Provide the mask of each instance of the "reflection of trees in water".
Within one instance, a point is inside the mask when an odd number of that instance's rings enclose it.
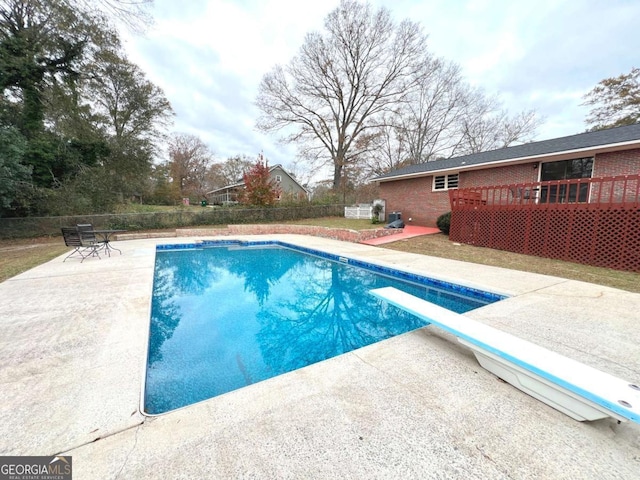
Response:
[[[164,342],[172,336],[180,321],[179,309],[173,300],[174,295],[173,282],[173,272],[169,268],[164,270],[156,270],[152,298],[150,333],[148,352],[148,366],[162,359],[161,348]]]
[[[216,281],[221,273],[219,267],[220,261],[218,255],[205,255],[203,250],[195,250],[191,251],[165,252],[159,253],[156,258],[156,274],[165,275],[169,272],[172,276],[173,288],[174,294],[197,294],[201,293],[212,283]]]
[[[260,306],[258,315],[259,331],[255,347],[250,346],[256,326],[252,325],[249,332],[242,329],[235,333],[250,347],[231,349],[230,354],[235,356],[235,364],[226,366],[234,374],[222,375],[226,379],[240,375],[246,384],[299,368],[424,325],[422,321],[368,294],[368,290],[391,285],[398,286],[398,282],[365,270],[286,249],[255,248],[239,249],[221,247],[187,252],[168,252],[157,257],[152,304],[146,401],[147,408],[160,412],[176,408],[175,402],[188,398],[195,389],[201,397],[200,384],[192,378],[185,384],[181,366],[185,358],[162,358],[163,343],[171,338],[181,321],[183,297],[206,293],[207,297],[216,300],[222,295],[236,295],[230,291],[242,282],[246,292],[252,292]],[[402,289],[418,296],[425,296],[425,287],[409,287],[405,283]],[[165,378],[163,372],[175,372],[176,378]],[[234,300],[225,297],[225,302]],[[239,332],[247,333],[244,338]],[[207,332],[194,332],[203,335]]]
[[[303,261],[303,257],[299,254],[285,249],[259,248],[240,249],[237,255],[229,255],[226,265],[230,272],[244,279],[245,290],[253,293],[261,307],[268,300],[272,287],[277,284],[284,275],[297,264]]]
[[[149,366],[162,358],[161,348],[165,341],[171,338],[181,319],[180,309],[176,302],[183,295],[200,295],[213,284],[217,283],[229,272],[244,280],[245,291],[253,292],[260,305],[268,300],[271,288],[297,263],[302,261],[302,257],[288,250],[280,250],[276,256],[272,249],[229,249],[225,247],[207,249],[157,253],[156,260],[151,317],[151,335],[149,345]]]
[[[165,341],[171,338],[181,319],[180,310],[176,302],[177,298],[185,294],[195,294],[202,293],[211,283],[216,281],[221,273],[216,256],[202,255],[202,251],[179,251],[175,252],[157,252],[152,297],[151,319],[148,364],[150,365],[162,359],[161,348]]]
[[[280,373],[293,370],[392,336],[423,326],[423,322],[415,317],[392,307],[368,294],[368,290],[388,285],[389,280],[366,271],[318,259],[313,259],[291,271],[287,278],[292,290],[291,300],[281,301],[277,304],[270,304],[257,315],[262,327],[258,335],[264,361],[275,371]],[[309,267],[315,268],[318,263],[329,267],[330,274],[320,277],[311,275]]]

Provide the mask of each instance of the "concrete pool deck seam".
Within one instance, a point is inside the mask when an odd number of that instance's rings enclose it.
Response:
[[[296,374],[263,382],[161,417],[129,416],[139,403],[144,335],[148,328],[154,240],[119,241],[123,255],[75,265],[61,262],[61,257],[0,284],[0,311],[4,335],[0,339],[0,382],[3,386],[0,414],[0,452],[4,454],[40,455],[62,451],[73,455],[76,478],[146,478],[151,468],[167,477],[239,477],[374,478],[406,476],[426,478],[559,478],[640,478],[640,429],[629,423],[618,425],[605,421],[581,424],[481,372],[471,353],[425,328],[364,348]],[[276,238],[421,273],[439,278],[479,284],[494,292],[508,291],[512,298],[469,312],[470,317],[540,343],[548,348],[632,381],[640,378],[640,334],[636,326],[640,295],[582,282],[470,264],[325,239],[287,235],[269,235],[261,238]],[[366,432],[367,446],[346,441],[353,432]],[[103,285],[96,289],[85,281],[85,274],[95,275]],[[108,434],[97,441],[89,433],[97,428]],[[66,316],[75,311],[72,323]]]

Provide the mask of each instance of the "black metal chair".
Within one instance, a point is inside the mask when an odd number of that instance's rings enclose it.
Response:
[[[76,225],[76,227],[80,235],[80,239],[87,244],[92,243],[100,243],[100,241],[96,238],[96,234],[93,230],[93,226],[89,223],[80,223]]]
[[[81,263],[86,258],[90,256],[96,256],[100,259],[98,252],[101,243],[95,242],[91,242],[90,240],[84,241],[82,235],[77,227],[61,227],[62,232],[66,246],[75,248],[63,261],[73,256],[77,256],[81,257]]]
[[[98,248],[103,248],[106,240],[101,240],[97,238],[92,224],[77,224],[76,227],[80,235],[81,240],[84,244],[89,245],[94,244],[98,244]]]

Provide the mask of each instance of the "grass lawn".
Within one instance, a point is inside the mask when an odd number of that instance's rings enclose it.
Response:
[[[549,275],[599,284],[633,292],[640,293],[640,274],[590,266],[478,247],[453,243],[443,233],[412,238],[385,244],[384,248],[451,259]],[[42,238],[15,240],[0,240],[0,282],[54,258],[69,250],[63,243],[62,237],[40,237]],[[374,225],[368,220],[352,220],[339,217],[301,220],[289,223],[359,230],[374,228],[381,228],[381,225]]]
[[[537,273],[598,284],[633,292],[640,293],[640,273],[628,272],[533,256],[451,242],[445,234],[436,234],[407,239],[384,245],[384,248],[458,260],[468,262],[494,266],[515,270]]]
[[[57,238],[47,237],[42,237],[38,238],[13,240],[0,240],[0,282],[48,261],[66,252],[71,250],[65,246],[62,237]]]
[[[369,220],[363,220],[347,219],[343,217],[327,217],[325,218],[319,218],[305,219],[287,222],[283,222],[286,223],[300,225],[306,225],[319,226],[331,228],[341,228],[355,230],[363,230],[379,228],[383,227],[383,224],[374,224]]]

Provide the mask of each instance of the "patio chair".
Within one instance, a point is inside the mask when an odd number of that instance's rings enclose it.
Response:
[[[93,226],[92,224],[77,224],[76,227],[80,235],[82,240],[86,243],[97,243],[100,241],[96,237]]]
[[[66,246],[75,248],[63,261],[73,256],[81,256],[81,263],[86,258],[90,256],[96,256],[100,259],[98,252],[100,246],[99,242],[84,241],[82,235],[77,227],[61,227],[61,229]]]
[[[535,191],[528,187],[510,187],[510,191],[512,195],[512,199],[513,203],[528,203],[529,200],[535,200]]]
[[[76,227],[80,235],[82,242],[87,245],[92,244],[98,244],[98,248],[103,248],[107,240],[97,238],[92,224],[77,224]]]

